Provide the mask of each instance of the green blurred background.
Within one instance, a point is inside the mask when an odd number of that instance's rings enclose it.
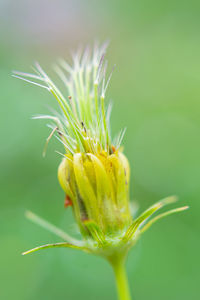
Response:
[[[141,211],[156,201],[168,195],[175,194],[180,197],[179,206],[187,204],[191,206],[189,211],[162,220],[150,229],[131,252],[127,262],[127,269],[133,299],[142,300],[169,300],[198,299],[200,294],[199,277],[200,264],[199,260],[200,244],[199,240],[200,178],[200,44],[200,1],[185,1],[174,0],[164,1],[153,0],[129,1],[106,0],[97,1],[65,0],[49,1],[45,0],[25,1],[0,0],[0,59],[1,143],[0,152],[1,168],[0,179],[1,187],[0,220],[0,300],[64,299],[111,300],[116,298],[115,284],[110,267],[101,259],[71,250],[60,249],[50,250],[23,257],[19,254],[25,250],[40,244],[59,241],[59,239],[25,219],[24,213],[27,208],[73,234],[77,233],[70,209],[63,209],[64,195],[57,181],[57,168],[61,158],[53,151],[61,149],[59,144],[53,138],[49,146],[46,158],[42,159],[42,150],[49,130],[43,121],[34,121],[29,118],[35,114],[48,112],[48,106],[54,106],[54,101],[46,91],[11,77],[11,71],[15,69],[29,72],[32,64],[37,59],[51,75],[51,65],[60,55],[68,60],[70,51],[82,44],[92,43],[97,37],[101,42],[108,38],[111,40],[107,56],[111,65],[117,64],[108,92],[108,99],[113,99],[112,125],[114,134],[122,127],[127,126],[127,132],[124,140],[125,152],[129,159],[132,167],[131,187],[131,198],[137,201]]]

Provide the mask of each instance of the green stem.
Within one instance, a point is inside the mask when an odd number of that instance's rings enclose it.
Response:
[[[116,282],[118,294],[119,300],[131,300],[131,298],[128,283],[127,276],[124,263],[124,260],[118,258],[118,259],[111,263],[114,271]]]

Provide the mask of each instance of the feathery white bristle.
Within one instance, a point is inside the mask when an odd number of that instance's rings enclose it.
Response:
[[[109,84],[114,68],[114,66],[106,82],[107,61],[105,61],[105,55],[107,43],[100,46],[96,42],[92,52],[88,46],[84,51],[80,47],[76,53],[72,55],[72,65],[68,64],[64,59],[58,59],[59,64],[53,66],[54,70],[65,86],[68,92],[68,96],[64,96],[63,92],[56,86],[37,61],[34,66],[35,74],[14,71],[13,76],[46,89],[55,97],[62,111],[62,115],[55,114],[55,116],[45,115],[34,116],[33,119],[48,119],[53,121],[58,128],[58,132],[62,132],[63,136],[58,138],[65,147],[67,152],[86,151],[93,152],[95,149],[104,150],[109,153],[111,148],[111,141],[109,125],[111,106],[106,109],[104,104],[105,94]],[[118,135],[116,147],[119,147],[124,135],[125,131],[123,131]],[[47,144],[55,132],[47,138]],[[45,82],[46,86],[39,83],[37,81]]]

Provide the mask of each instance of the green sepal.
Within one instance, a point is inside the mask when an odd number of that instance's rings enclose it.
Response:
[[[189,206],[185,206],[183,207],[182,207],[170,210],[161,214],[160,214],[152,219],[146,224],[144,226],[140,231],[140,233],[144,233],[145,231],[151,227],[151,225],[152,225],[160,219],[161,219],[172,214],[176,213],[189,209]]]
[[[85,222],[84,220],[84,224],[92,237],[98,244],[102,246],[103,245],[106,243],[105,238],[105,236],[101,229],[99,227],[94,221],[90,220],[86,220]]]
[[[125,234],[123,238],[124,241],[128,241],[132,239],[138,228],[158,210],[165,206],[166,205],[176,202],[178,200],[177,197],[173,196],[165,198],[164,199],[158,202],[149,208],[143,213],[130,225]]]
[[[70,248],[76,249],[88,252],[90,250],[86,247],[83,247],[79,246],[64,242],[59,243],[48,244],[40,246],[39,246],[29,250],[22,253],[22,255],[26,255],[37,251],[40,250],[51,248],[65,247]]]

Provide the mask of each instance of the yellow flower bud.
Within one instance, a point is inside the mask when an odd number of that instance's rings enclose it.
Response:
[[[81,232],[85,235],[89,234],[87,228],[85,227],[86,221],[91,221],[95,223],[105,235],[112,235],[130,225],[131,217],[129,206],[129,178],[130,174],[128,161],[122,153],[116,151],[114,154],[108,155],[102,152],[97,155],[89,153],[77,153],[70,157],[69,156],[63,159],[58,170],[58,178],[61,186],[66,194],[72,200],[74,213],[81,230]]]

